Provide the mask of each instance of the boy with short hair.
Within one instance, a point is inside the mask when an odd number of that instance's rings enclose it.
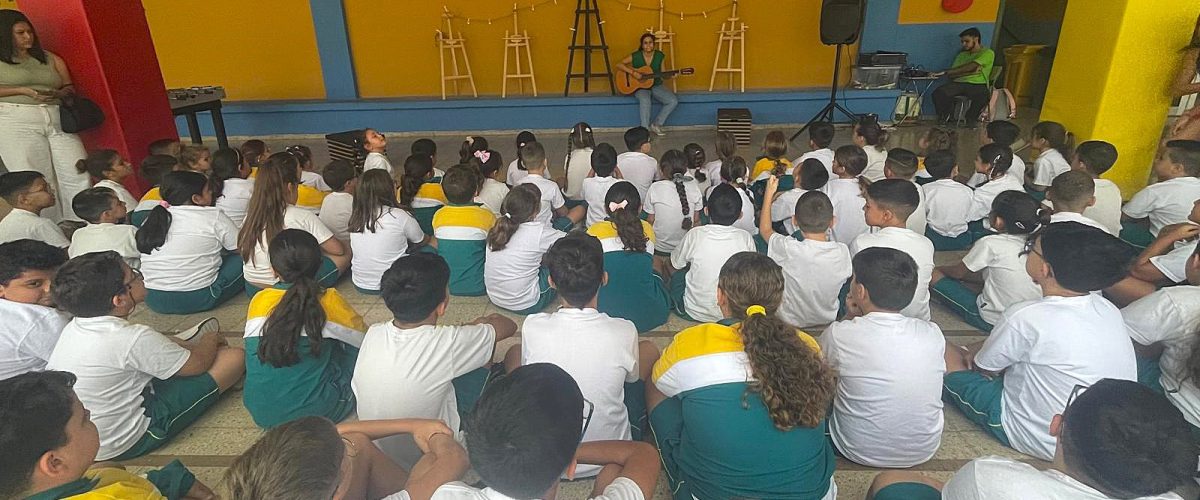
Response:
[[[1134,352],[1119,309],[1102,296],[1091,292],[1111,286],[1122,276],[1133,249],[1104,231],[1073,222],[1051,224],[1028,241],[1026,269],[1041,289],[1044,298],[1009,307],[984,343],[963,347],[947,343],[945,389],[948,397],[963,410],[964,414],[1004,444],[1044,460],[1054,458],[1055,440],[1048,432],[1053,415],[1065,406],[1076,384],[1091,384],[1105,378],[1136,380],[1137,374]]]
[[[675,312],[682,317],[701,322],[717,322],[724,318],[717,301],[717,284],[721,268],[730,257],[739,252],[756,251],[753,238],[747,231],[733,226],[742,213],[742,199],[736,188],[729,184],[725,183],[715,186],[709,196],[707,205],[704,210],[710,220],[710,224],[694,227],[685,234],[682,241],[671,254],[671,266],[677,270],[671,277],[669,292]]]
[[[928,224],[924,234],[934,245],[935,250],[964,250],[972,244],[969,226],[968,214],[972,206],[973,190],[954,179],[959,176],[959,170],[955,163],[954,153],[947,151],[934,151],[925,158],[925,167],[933,181],[921,186],[922,193],[927,201],[926,214]]]
[[[0,380],[31,371],[44,369],[58,339],[70,318],[53,307],[50,286],[54,274],[61,265],[67,261],[67,255],[63,249],[35,240],[24,239],[0,244],[0,316],[5,317],[6,327],[0,330]]]
[[[41,173],[36,171],[18,171],[0,175],[0,198],[4,199],[12,209],[0,222],[0,243],[24,239],[34,239],[61,248],[66,248],[71,244],[59,227],[51,220],[40,215],[42,211],[57,204],[55,194]]]
[[[855,145],[848,145],[837,148],[833,162],[833,174],[838,176],[827,183],[826,190],[834,209],[835,221],[831,230],[833,239],[841,243],[848,244],[860,235],[869,231],[863,212],[865,201],[862,195],[862,189],[859,175],[865,170],[868,160],[866,153],[862,148]]]
[[[349,160],[334,160],[325,166],[322,172],[322,179],[332,190],[322,201],[319,216],[320,220],[333,232],[334,236],[347,248],[350,240],[348,225],[352,210],[354,198],[353,194],[358,184],[358,171]]]
[[[450,270],[443,257],[425,252],[398,258],[382,276],[381,294],[394,319],[370,326],[360,351],[352,380],[359,419],[424,418],[443,420],[455,433],[461,442],[460,415],[471,410],[487,379],[497,343],[514,335],[518,327],[512,320],[498,314],[483,316],[463,325],[439,325],[439,319],[444,315],[449,304],[448,286]],[[401,436],[382,439],[377,442],[383,451],[403,465],[413,463],[420,453],[409,439]]]
[[[98,460],[127,460],[147,454],[178,435],[217,402],[220,394],[234,385],[246,371],[243,349],[228,346],[223,336],[214,332],[189,342],[161,333],[147,326],[130,323],[127,319],[147,294],[140,272],[129,267],[115,252],[88,253],[71,260],[60,268],[54,279],[52,294],[57,305],[76,317],[65,327],[46,368],[72,372],[79,378],[74,387],[79,398],[91,412],[101,435]]]
[[[1016,179],[1024,180],[1027,166],[1023,159],[1016,155],[1016,150],[1014,146],[1021,137],[1021,129],[1017,124],[1006,120],[999,120],[990,122],[980,130],[980,145],[993,144],[1008,147],[1014,151],[1010,167],[1007,171],[1009,175]],[[974,171],[967,181],[969,187],[974,188],[988,180],[988,175]]]
[[[809,137],[809,151],[792,161],[792,165],[795,165],[797,170],[804,160],[814,158],[820,161],[825,167],[830,175],[833,176],[833,169],[834,151],[829,148],[835,136],[835,129],[832,123],[820,121],[812,124],[808,129]],[[800,177],[798,173],[794,173],[792,177],[799,179]]]
[[[559,186],[556,182],[546,177],[548,163],[544,147],[539,143],[535,141],[527,144],[521,148],[521,155],[527,170],[528,174],[517,182],[517,185],[526,184],[532,184],[538,188],[541,195],[541,208],[535,219],[557,229],[565,231],[583,219],[585,212],[583,207],[577,207],[569,210],[565,205],[565,199]]]
[[[617,178],[617,155],[613,146],[607,143],[601,143],[594,148],[591,154],[591,166],[594,176],[590,176],[584,179],[581,186],[581,196],[587,204],[586,225],[589,227],[607,218],[607,213],[604,201],[609,188],[623,179]]]
[[[551,363],[565,370],[578,384],[585,399],[594,405],[593,417],[583,437],[584,442],[611,440],[640,440],[647,429],[644,397],[646,380],[659,356],[658,348],[650,341],[639,341],[636,326],[630,321],[596,311],[599,288],[607,282],[602,245],[598,239],[584,233],[573,233],[554,243],[544,258],[550,274],[550,282],[565,304],[554,313],[539,313],[528,316],[522,327],[522,343],[510,349],[505,361],[510,371],[521,365]],[[581,466],[574,471],[578,477],[599,473],[599,467]]]
[[[0,446],[5,452],[0,458],[0,498],[211,498],[213,493],[176,459],[161,469],[135,475],[114,464],[94,464],[99,446],[99,436],[87,410],[71,388],[76,381],[75,374],[59,371],[41,371],[21,375],[0,381]]]
[[[906,222],[906,227],[919,234],[925,234],[927,226],[926,212],[927,208],[926,198],[920,185],[915,182],[914,178],[917,172],[919,160],[916,154],[911,151],[901,148],[891,148],[887,153],[884,170],[885,178],[906,180],[913,183],[918,188],[919,202],[916,209]]]
[[[1121,213],[1122,195],[1119,187],[1112,181],[1099,177],[1114,165],[1118,157],[1117,149],[1111,144],[1103,141],[1094,140],[1084,142],[1076,147],[1071,163],[1072,169],[1087,173],[1094,179],[1094,188],[1095,204],[1085,209],[1083,215],[1102,224],[1110,234],[1118,234],[1121,229]]]
[[[182,149],[182,145],[178,138],[166,138],[153,141],[148,146],[148,155],[163,155],[177,157]]]
[[[139,268],[141,254],[138,250],[135,237],[136,227],[121,222],[127,218],[127,210],[125,205],[111,189],[104,187],[93,187],[80,192],[72,199],[72,208],[76,215],[88,223],[87,226],[77,229],[72,235],[68,253],[71,258],[88,253],[111,250],[116,252],[133,268]]]
[[[1184,140],[1172,140],[1161,150],[1153,166],[1153,172],[1158,181],[1137,193],[1122,209],[1123,230],[1121,238],[1136,246],[1144,247],[1167,225],[1186,222],[1193,202],[1200,198],[1200,148],[1200,141]]]
[[[900,250],[878,247],[862,250],[853,257],[854,273],[847,298],[847,317],[829,325],[819,339],[823,357],[838,374],[837,388],[829,421],[830,436],[838,452],[854,462],[873,467],[911,467],[928,461],[940,447],[943,426],[942,379],[945,373],[945,340],[939,327],[929,321],[903,316],[898,312],[910,304],[918,282],[918,268],[912,258]]]
[[[1117,234],[1110,231],[1107,227],[1084,215],[1085,210],[1096,203],[1095,192],[1095,182],[1089,174],[1078,170],[1071,170],[1055,177],[1047,191],[1046,199],[1052,205],[1054,212],[1051,216],[1050,223],[1069,222],[1076,222],[1102,230],[1116,236]]]
[[[621,173],[623,179],[632,183],[638,189],[640,197],[645,201],[647,191],[658,175],[658,161],[649,154],[651,151],[650,132],[647,128],[639,126],[627,130],[624,135],[624,140],[628,151],[617,156],[617,167]]]
[[[481,296],[486,294],[484,279],[484,265],[488,232],[496,222],[495,215],[489,210],[473,203],[480,183],[477,172],[468,165],[456,165],[447,171],[441,183],[448,204],[435,214],[432,221],[433,235],[438,240],[437,252],[445,259],[451,270],[449,285],[450,294],[458,296]]]
[[[1187,222],[1165,226],[1146,248],[1141,251],[1130,267],[1127,276],[1116,284],[1104,290],[1106,296],[1119,306],[1125,306],[1156,291],[1159,287],[1187,281],[1187,263],[1197,247],[1197,238],[1200,234],[1200,198],[1194,202]]]
[[[827,324],[836,319],[839,306],[837,296],[852,272],[850,253],[846,245],[829,239],[828,230],[836,222],[832,205],[827,195],[819,191],[809,191],[800,196],[795,205],[791,220],[801,234],[800,238],[782,235],[770,229],[774,217],[772,204],[764,204],[759,223],[760,234],[768,236],[767,255],[782,267],[785,286],[782,302],[777,312],[778,316],[789,324],[800,327]],[[767,181],[765,197],[770,200],[778,190],[779,177],[771,176]]]
[[[866,190],[865,220],[868,225],[879,229],[875,232],[865,233],[857,237],[849,246],[852,255],[870,247],[884,247],[897,249],[912,257],[918,268],[918,285],[912,301],[900,312],[907,316],[928,321],[930,317],[928,285],[931,279],[934,266],[934,247],[928,238],[907,228],[906,221],[916,209],[919,200],[918,189],[914,183],[897,179],[884,179],[870,184]]]

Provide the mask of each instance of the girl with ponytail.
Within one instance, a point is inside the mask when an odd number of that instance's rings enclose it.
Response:
[[[647,405],[664,464],[676,495],[721,498],[833,498],[837,495],[832,479],[835,458],[826,433],[826,415],[835,390],[834,374],[822,360],[816,341],[775,316],[783,298],[784,280],[781,268],[765,255],[743,251],[730,257],[720,270],[716,295],[724,320],[698,325],[679,332],[654,367],[652,383],[647,382]],[[716,468],[751,473],[711,474]],[[688,362],[704,357],[704,363]]]
[[[1069,159],[1073,157],[1075,137],[1061,123],[1050,121],[1038,122],[1032,129],[1030,145],[1038,154],[1035,161],[1033,171],[1026,174],[1029,178],[1027,183],[1034,190],[1041,192],[1049,188],[1054,178],[1060,174],[1071,170]]]
[[[694,179],[698,187],[703,194],[712,184],[712,177],[709,176],[707,166],[708,164],[705,151],[703,147],[696,143],[689,143],[683,148],[683,152],[688,162],[688,175]]]
[[[742,199],[741,209],[742,213],[733,225],[752,234],[757,234],[757,226],[754,216],[755,200],[748,184],[749,169],[745,161],[741,156],[734,156],[722,161],[720,172],[721,184],[728,184],[734,187]],[[706,193],[706,204],[717,184]]]
[[[254,186],[254,179],[249,178],[251,169],[245,157],[240,150],[231,148],[222,148],[213,153],[210,179],[212,180],[215,206],[223,211],[240,228],[244,221],[246,216]]]
[[[785,134],[781,131],[776,130],[768,133],[764,140],[762,148],[763,155],[759,157],[755,164],[750,177],[754,183],[764,179],[769,175],[779,176],[784,175],[792,170],[791,162],[785,158],[787,151],[787,142]]]
[[[211,181],[202,174],[190,171],[175,171],[163,174],[160,185],[161,201],[152,209],[136,234],[137,248],[142,253],[140,269],[144,276],[147,293],[145,302],[153,311],[163,314],[188,314],[210,310],[236,295],[244,286],[241,260],[236,253],[239,228],[218,208],[214,207]]]
[[[987,180],[976,187],[972,197],[972,204],[967,216],[970,230],[977,239],[982,236],[986,227],[986,220],[992,209],[993,201],[1001,192],[1010,191],[1025,191],[1022,180],[1009,174],[1013,159],[1013,151],[1008,147],[994,143],[985,145],[980,148],[974,164],[975,172],[986,176]]]
[[[422,154],[415,154],[408,157],[404,164],[404,172],[399,181],[398,199],[399,207],[409,211],[416,219],[425,235],[433,235],[432,221],[435,214],[440,208],[448,203],[440,183],[433,182],[434,170],[432,158]]]
[[[528,175],[527,169],[521,151],[528,144],[537,141],[536,136],[530,131],[521,131],[517,136],[515,144],[517,153],[516,158],[508,166],[505,178],[507,185],[511,187],[516,186],[519,181]]]
[[[877,115],[863,115],[854,126],[854,132],[852,137],[853,143],[864,150],[868,158],[867,166],[861,175],[873,182],[885,178],[884,168],[887,156],[887,150],[885,146],[889,135],[879,123]]]
[[[703,196],[691,177],[687,176],[689,162],[682,151],[672,149],[664,153],[659,162],[659,174],[662,180],[653,183],[647,191],[645,203],[643,208],[648,215],[647,221],[652,224],[657,238],[655,253],[663,264],[682,240],[685,233],[695,225],[700,224],[700,214],[703,207]]]
[[[95,182],[94,187],[105,187],[113,191],[121,201],[125,203],[128,212],[134,211],[139,202],[122,184],[123,179],[133,174],[132,166],[117,151],[110,149],[102,149],[91,152],[85,159],[79,160],[76,164],[76,168],[79,172],[88,174]]]
[[[275,286],[258,293],[250,303],[244,337],[247,354],[244,404],[258,426],[268,428],[305,416],[321,416],[336,422],[345,418],[356,407],[350,381],[366,328],[362,318],[334,289],[324,287],[314,279],[322,263],[321,247],[310,233],[297,229],[284,229],[271,240],[269,252],[273,270],[280,280]]]
[[[568,153],[564,163],[564,170],[565,182],[563,186],[563,193],[566,198],[575,203],[570,203],[571,209],[583,201],[581,190],[583,181],[592,169],[591,160],[591,154],[596,145],[590,125],[585,122],[578,122],[573,128],[568,138]]]
[[[665,323],[669,312],[669,303],[664,279],[655,269],[653,256],[655,249],[655,234],[651,224],[638,218],[642,208],[638,191],[632,183],[621,181],[609,187],[603,203],[608,218],[589,227],[587,232],[600,240],[604,251],[604,266],[608,276],[608,283],[599,290],[597,309],[613,317],[619,317],[632,321],[640,333],[650,331]]]
[[[391,176],[380,168],[364,172],[356,187],[348,227],[352,258],[351,265],[354,270],[352,277],[355,286],[361,294],[379,295],[381,277],[391,266],[395,260],[411,252],[411,248],[430,243],[430,237],[424,234],[415,218],[398,206]]]
[[[519,184],[509,192],[501,206],[501,215],[488,233],[484,272],[484,280],[489,300],[497,306],[519,314],[532,314],[541,311],[555,299],[556,294],[549,284],[547,270],[541,266],[542,257],[552,244],[566,235],[535,218],[541,208],[540,191],[535,184]]]
[[[1023,301],[1038,299],[1043,295],[1025,269],[1026,256],[1021,254],[1030,235],[1044,225],[1045,211],[1034,198],[1022,191],[1010,190],[999,193],[995,198],[989,216],[991,228],[998,233],[983,237],[974,243],[967,255],[959,263],[935,268],[931,280],[932,296],[939,298],[967,322],[985,332],[990,332],[1007,307]],[[982,293],[978,294],[966,286],[964,282],[982,284]]]

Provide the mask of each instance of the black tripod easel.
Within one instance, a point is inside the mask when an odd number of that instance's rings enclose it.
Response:
[[[615,95],[615,88],[609,55],[599,11],[598,0],[577,0],[577,6],[571,44],[569,48],[569,56],[564,93],[564,97],[569,95],[572,79],[583,79],[583,90],[586,94],[589,90],[590,79],[598,77],[605,77],[609,84],[611,94]],[[605,72],[592,72],[592,56],[594,50],[602,50],[604,59]],[[583,65],[583,73],[574,73],[574,62],[577,51],[582,51]],[[593,18],[599,41],[598,45],[592,44],[592,34]],[[580,29],[583,29],[583,44],[579,43]],[[581,17],[584,23],[581,28]]]
[[[806,130],[815,123],[822,121],[834,123],[835,111],[839,111],[852,120],[857,120],[858,115],[850,111],[837,102],[837,96],[838,84],[840,77],[840,66],[841,56],[844,44],[836,44],[836,51],[833,78],[831,85],[829,102],[800,129],[789,140],[794,141]]]

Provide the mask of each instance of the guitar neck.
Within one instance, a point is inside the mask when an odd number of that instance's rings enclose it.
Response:
[[[681,68],[683,69],[663,71],[658,73],[651,73],[645,74],[646,77],[659,78],[672,76],[678,74],[689,74],[695,70],[692,68]]]

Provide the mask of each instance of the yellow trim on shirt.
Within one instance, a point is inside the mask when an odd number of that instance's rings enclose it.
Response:
[[[320,302],[326,314],[326,321],[338,324],[344,327],[359,331],[366,332],[366,325],[362,318],[345,300],[335,289],[330,288],[325,290]],[[247,316],[248,320],[269,316],[282,299],[287,290],[276,288],[268,288],[256,293],[249,306]]]
[[[310,186],[305,185],[301,185],[297,188],[298,193],[296,205],[299,207],[314,208],[320,208],[325,197],[328,194]]]
[[[682,330],[664,350],[654,367],[652,377],[656,381],[678,363],[688,359],[715,354],[744,351],[744,345],[740,332],[740,323],[730,326],[721,325],[716,323],[706,323]],[[819,344],[809,334],[797,329],[797,334],[803,343],[815,352],[820,353]]]
[[[600,221],[588,228],[587,233],[588,234],[602,240],[610,238],[620,238],[615,224],[608,220]],[[643,220],[641,222],[644,234],[646,235],[650,242],[655,242],[655,235],[651,224]]]
[[[490,210],[474,205],[467,206],[446,206],[437,211],[432,220],[432,227],[436,229],[440,227],[462,227],[477,228],[487,232],[495,223],[495,216]]]
[[[769,172],[774,168],[775,164],[773,160],[766,158],[762,158],[755,163],[750,178],[752,181],[757,179],[763,172]],[[790,175],[792,170],[790,161],[781,157],[779,161],[784,165],[785,170],[785,174]]]
[[[100,469],[91,469],[84,473],[84,477],[98,482],[90,491],[78,495],[74,495],[66,498],[82,500],[123,499],[150,500],[166,500],[166,497],[161,494],[155,485],[145,478],[122,469],[105,467]]]
[[[431,182],[423,183],[415,195],[415,198],[420,198],[434,200],[441,202],[443,204],[447,204],[449,203],[440,184]]]
[[[162,200],[159,187],[153,187],[145,193],[139,201],[160,201]]]

